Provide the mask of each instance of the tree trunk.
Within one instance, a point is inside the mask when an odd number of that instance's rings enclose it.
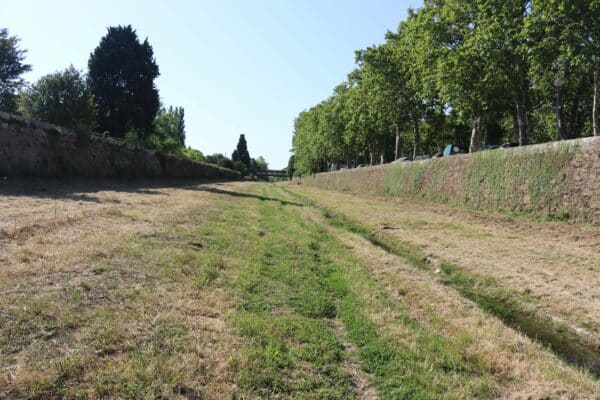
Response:
[[[561,140],[564,138],[563,127],[563,117],[561,99],[561,93],[560,89],[556,89],[556,136],[555,140]]]
[[[579,137],[582,129],[580,115],[580,104],[582,99],[582,95],[586,85],[585,82],[581,82],[581,83],[577,88],[576,95],[572,105],[569,117],[569,125],[567,130],[563,129],[563,139],[569,139]]]
[[[372,150],[370,149],[369,148],[370,163],[369,162],[370,166],[373,166],[373,161],[374,155]]]
[[[385,159],[386,141],[386,137],[384,136],[380,145],[380,164],[384,164],[385,163]]]
[[[413,160],[419,155],[420,147],[420,128],[419,119],[417,118],[413,118],[414,143],[413,148]]]
[[[400,129],[398,124],[396,124],[395,129],[395,146],[394,159],[397,160],[400,156],[399,150],[400,144]]]
[[[596,136],[600,136],[600,134],[598,130],[598,122],[597,107],[598,85],[598,72],[594,70],[593,83],[593,106],[592,113],[593,135]]]
[[[479,150],[481,146],[481,116],[474,116],[471,121],[472,123],[472,132],[470,142],[469,152],[471,153],[475,152]]]
[[[518,128],[518,141],[520,146],[529,145],[530,141],[529,123],[527,110],[524,106],[521,101],[517,101],[516,107],[516,111]]]
[[[518,141],[520,146],[526,145],[530,143],[530,129],[528,107],[528,96],[529,84],[527,78],[527,66],[526,62],[522,57],[518,57],[517,65],[518,69],[518,90],[516,98],[516,112],[518,127]]]

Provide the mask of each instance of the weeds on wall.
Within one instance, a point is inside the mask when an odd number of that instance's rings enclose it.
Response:
[[[479,208],[487,208],[529,212],[534,211],[559,216],[565,213],[558,208],[561,194],[561,188],[566,178],[566,170],[570,162],[579,149],[579,144],[565,143],[532,152],[510,151],[499,150],[475,153],[470,158],[433,160],[427,162],[393,166],[387,174],[385,192],[391,195],[440,201],[449,201]]]
[[[560,196],[560,188],[566,178],[566,168],[579,149],[578,144],[559,144],[555,147],[549,148],[534,152],[518,152],[494,151],[477,153],[473,155],[471,164],[465,173],[465,202],[476,207],[488,207],[521,211],[537,211],[544,210],[548,213],[554,213]]]
[[[424,197],[423,192],[424,182],[431,164],[436,164],[439,162],[432,162],[428,163],[418,162],[407,165],[398,165],[393,167],[388,173],[386,177],[386,192],[392,195],[399,195],[413,197]]]

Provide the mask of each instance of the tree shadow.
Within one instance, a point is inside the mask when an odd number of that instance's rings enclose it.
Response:
[[[225,190],[213,187],[196,186],[194,187],[183,188],[189,190],[202,191],[222,195],[226,195],[236,197],[257,199],[263,201],[268,201],[277,202],[283,205],[290,205],[298,207],[304,207],[304,205],[300,203],[288,201],[270,197],[249,193]]]
[[[69,200],[78,202],[99,203],[121,203],[116,199],[108,199],[104,196],[100,197],[94,194],[101,192],[110,191],[120,193],[140,194],[158,196],[168,195],[160,190],[164,189],[177,188],[188,189],[192,187],[226,182],[222,180],[137,180],[133,181],[104,179],[78,179],[61,181],[52,179],[39,179],[0,179],[0,201],[3,196],[20,197],[33,197],[43,199]]]

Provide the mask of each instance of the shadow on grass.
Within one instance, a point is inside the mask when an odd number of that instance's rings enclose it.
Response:
[[[68,200],[91,203],[120,202],[116,200],[101,199],[96,193],[104,191],[111,191],[119,193],[125,193],[164,196],[168,195],[160,190],[165,189],[177,188],[186,189],[194,189],[208,184],[212,185],[227,182],[222,180],[186,180],[144,179],[138,180],[86,179],[59,180],[38,178],[34,179],[0,179],[0,201],[2,196],[21,197],[34,197],[44,199]]]
[[[225,190],[214,187],[200,186],[195,186],[191,187],[186,187],[183,189],[190,190],[203,191],[215,194],[233,196],[233,197],[250,198],[258,199],[262,201],[271,201],[280,203],[282,205],[290,205],[298,207],[304,207],[304,204],[296,202],[291,202],[284,200],[279,199],[250,193],[233,191],[229,190]]]

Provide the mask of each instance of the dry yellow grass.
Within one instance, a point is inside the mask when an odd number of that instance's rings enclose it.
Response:
[[[512,218],[500,215],[492,215],[431,204],[370,195],[358,195],[298,186],[293,189],[316,200],[321,204],[377,229],[388,228],[382,233],[419,246],[426,254],[453,262],[472,272],[494,278],[505,287],[529,297],[535,302],[539,314],[562,322],[592,344],[600,345],[600,228],[587,225],[578,225],[559,222],[536,222],[523,218]]]
[[[114,397],[165,396],[172,398],[221,398],[232,390],[227,367],[228,359],[239,343],[224,321],[230,307],[227,297],[217,287],[198,290],[187,274],[194,257],[185,241],[188,233],[199,224],[219,195],[205,189],[216,189],[219,185],[180,186],[98,182],[73,184],[23,183],[4,182],[0,188],[0,316],[3,351],[0,355],[0,397],[18,398],[56,396],[56,387],[67,379],[73,386],[62,393],[66,396]]]
[[[378,281],[395,300],[401,303],[411,316],[423,326],[463,345],[465,358],[479,361],[482,370],[490,373],[497,381],[502,389],[501,398],[526,399],[559,398],[563,399],[582,398],[597,399],[596,393],[600,393],[600,385],[588,376],[565,365],[558,359],[527,338],[508,328],[495,318],[486,315],[469,301],[463,298],[455,291],[434,281],[428,274],[416,270],[401,259],[384,251],[361,238],[345,233],[340,237],[353,252],[357,254]],[[387,320],[382,317],[382,323]]]
[[[245,263],[257,257],[273,258],[269,250],[250,246],[273,235],[282,235],[275,245],[299,257],[306,256],[295,238],[285,236],[287,232],[300,232],[305,236],[327,225],[323,215],[312,207],[298,207],[298,200],[268,185],[239,183],[191,185],[111,183],[44,184],[8,182],[0,184],[0,398],[227,398],[240,394],[235,374],[243,374],[244,349],[256,339],[240,336],[229,316],[236,313],[239,325],[239,287],[235,289],[236,274],[250,269]],[[540,307],[539,311],[563,319],[595,340],[598,334],[598,259],[594,257],[599,235],[597,228],[554,223],[542,224],[423,204],[394,202],[384,198],[293,188],[330,207],[377,228],[388,227],[384,234],[398,236],[425,249],[430,256],[448,258],[473,271],[495,277],[502,285],[530,295]],[[355,235],[327,226],[342,251],[331,255],[346,276],[383,342],[429,357],[416,349],[415,334],[421,328],[449,342],[464,364],[476,368],[472,379],[492,380],[496,397],[511,399],[599,399],[600,385],[595,379],[567,365],[528,338],[512,330],[436,279]],[[377,378],[361,370],[364,356],[335,317],[326,324],[343,347],[342,368],[350,377],[355,396],[365,399],[386,398],[375,393]],[[439,371],[450,397],[463,398],[470,392],[469,381],[452,381],[465,371]],[[218,284],[205,284],[200,265],[208,262],[225,271],[214,276]],[[237,240],[230,223],[245,215],[246,221],[236,227],[253,239]],[[543,270],[567,280],[547,280],[536,286]],[[288,267],[297,262],[286,253],[277,253]],[[419,328],[398,319],[401,308]],[[230,244],[220,252],[219,241],[225,239]],[[565,283],[581,290],[579,298]],[[309,231],[299,221],[313,221]],[[570,294],[571,304],[552,304],[566,299]],[[295,296],[289,293],[271,293],[275,297]],[[354,256],[345,254],[338,238]],[[431,366],[435,365],[438,354],[431,354]],[[277,317],[278,308],[264,318]],[[260,302],[250,290],[248,299]],[[365,279],[365,269],[375,280]],[[426,358],[417,365],[428,365]]]
[[[482,372],[490,373],[501,389],[498,393],[499,397],[509,399],[600,399],[600,383],[587,374],[567,366],[558,358],[525,336],[507,327],[499,320],[486,314],[452,288],[441,284],[428,274],[415,268],[399,257],[389,253],[359,236],[330,226],[329,230],[345,243],[347,249],[357,255],[365,267],[392,298],[401,304],[411,317],[428,330],[436,332],[463,347],[463,358],[477,362]],[[384,314],[372,315],[373,320],[386,331],[388,336],[402,342],[403,333],[393,322],[392,316]],[[322,203],[327,194],[320,190],[292,188]],[[307,218],[324,223],[322,215],[314,209],[306,208],[302,211]],[[363,204],[368,211],[363,216],[378,208],[370,201]],[[338,210],[347,210],[348,201],[340,201]]]

